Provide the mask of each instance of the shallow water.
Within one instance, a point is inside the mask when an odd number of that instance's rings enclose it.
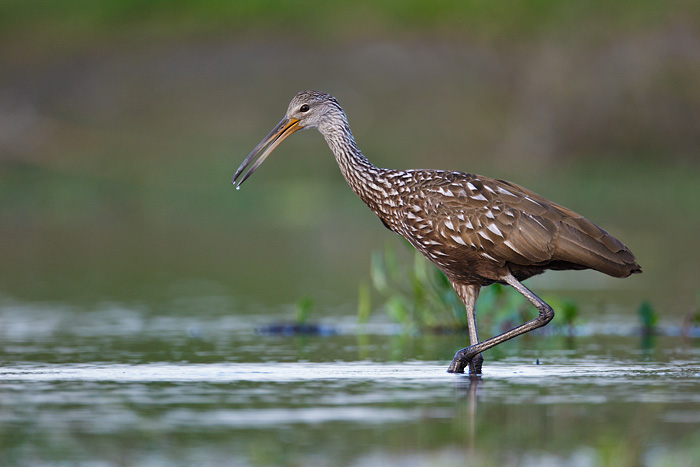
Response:
[[[697,341],[668,336],[647,339],[625,332],[604,334],[590,331],[576,337],[540,334],[507,343],[487,354],[482,378],[445,373],[451,356],[467,339],[462,335],[404,335],[390,324],[378,323],[356,328],[351,317],[334,321],[338,334],[322,336],[258,336],[255,328],[275,315],[202,315],[158,314],[133,307],[107,306],[97,310],[76,310],[66,306],[13,303],[1,307],[0,432],[3,465],[82,464],[113,465],[499,465],[505,463],[528,465],[657,465],[696,465],[700,457],[700,348]],[[607,329],[634,329],[622,323]]]

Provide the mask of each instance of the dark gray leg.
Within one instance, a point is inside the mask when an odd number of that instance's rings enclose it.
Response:
[[[510,274],[503,279],[529,300],[539,311],[539,315],[534,319],[504,333],[477,344],[473,344],[469,347],[459,350],[456,354],[448,369],[449,373],[462,373],[468,364],[471,370],[472,360],[482,352],[510,339],[543,326],[550,322],[554,316],[554,312],[550,306],[522,284]]]
[[[479,293],[480,287],[473,285],[457,285],[453,284],[454,289],[465,306],[470,340],[470,344],[473,346],[479,343],[478,333],[476,321],[475,310],[476,303]],[[481,374],[481,370],[483,363],[483,357],[479,354],[469,360],[470,374]]]

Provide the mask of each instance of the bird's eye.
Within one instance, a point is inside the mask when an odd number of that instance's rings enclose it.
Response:
[[[310,108],[308,104],[304,104],[300,107],[300,111],[303,112],[307,112],[309,109]]]

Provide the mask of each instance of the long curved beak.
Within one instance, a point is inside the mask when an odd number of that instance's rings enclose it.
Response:
[[[299,124],[299,120],[295,118],[290,118],[286,117],[281,120],[265,138],[261,141],[245,159],[236,172],[231,183],[236,185],[237,190],[243,182],[260,166],[274,149],[291,134],[303,128]],[[257,160],[247,172],[243,178],[236,184],[236,181],[238,178],[253,160],[264,148],[264,151]]]

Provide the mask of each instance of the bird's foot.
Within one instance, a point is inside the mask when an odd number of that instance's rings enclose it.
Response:
[[[470,352],[471,346],[458,351],[456,354],[447,371],[450,373],[464,373],[465,368],[469,366],[469,373],[473,375],[480,375],[484,359],[480,353],[476,353]]]

